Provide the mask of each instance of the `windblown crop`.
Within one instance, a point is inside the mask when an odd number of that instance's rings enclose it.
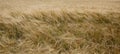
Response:
[[[23,10],[9,9],[11,10],[1,11],[5,13],[1,13],[0,16],[0,54],[119,54],[120,52],[120,14],[119,10],[116,11],[112,10],[108,10],[98,11],[94,9],[92,10],[88,9],[88,10],[79,9],[75,8],[67,9],[68,8],[62,9],[57,8],[55,9],[46,9],[37,8],[39,9],[35,9],[27,10],[28,9]]]

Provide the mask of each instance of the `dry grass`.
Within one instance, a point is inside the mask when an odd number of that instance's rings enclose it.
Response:
[[[13,8],[13,11],[12,9],[8,9],[5,7],[6,8],[3,12],[1,8],[2,13],[1,11],[0,16],[0,54],[119,54],[120,52],[120,11],[117,9],[101,9],[103,10],[97,9],[84,9],[86,10],[75,8],[65,8],[45,9],[38,8],[30,9],[17,9],[17,10]]]
[[[50,10],[46,11],[42,10],[37,10],[35,11],[28,11],[24,12],[18,11],[14,11],[8,12],[5,16],[3,15],[0,16],[0,38],[0,52],[3,53],[8,54],[6,53],[23,54],[21,53],[30,54],[37,54],[41,53],[46,54],[56,54],[61,53],[70,54],[75,54],[79,53],[84,54],[95,54],[93,53],[102,54],[116,54],[120,53],[120,31],[120,13],[118,12],[109,12],[103,13],[88,11],[90,12],[81,12],[74,10],[73,11],[69,10]]]

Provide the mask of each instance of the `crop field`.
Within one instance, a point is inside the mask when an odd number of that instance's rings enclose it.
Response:
[[[0,0],[0,54],[120,54],[120,0]]]

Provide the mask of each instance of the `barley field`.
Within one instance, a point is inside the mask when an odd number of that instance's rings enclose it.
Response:
[[[0,54],[120,54],[120,0],[0,0]]]

